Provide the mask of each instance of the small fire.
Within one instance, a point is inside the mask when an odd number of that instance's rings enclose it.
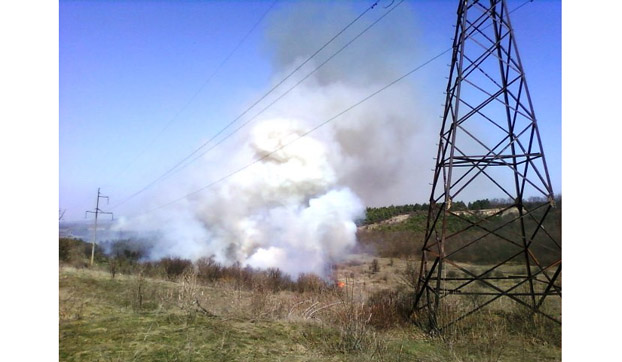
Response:
[[[341,281],[337,281],[337,285],[339,288],[343,288],[345,285],[345,283]]]

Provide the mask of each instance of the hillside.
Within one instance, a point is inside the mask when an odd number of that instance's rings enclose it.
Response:
[[[396,257],[413,258],[420,254],[425,236],[428,215],[427,206],[418,204],[367,209],[367,218],[359,224],[357,236],[361,249],[385,257]],[[454,256],[454,260],[472,263],[492,263],[510,255],[514,249],[501,239],[505,235],[520,235],[520,223],[511,221],[516,219],[517,215],[511,209],[503,213],[499,212],[507,205],[497,201],[482,200],[467,204],[457,202],[457,210],[451,210],[460,217],[451,216],[448,220],[447,229],[451,234],[466,229],[462,238],[452,239],[449,248],[458,249],[468,241],[475,239],[483,232],[477,228],[468,228],[470,221],[479,223],[481,218],[486,217],[486,227],[491,230],[495,230],[508,223],[501,235],[486,237],[485,241],[480,241],[477,248],[468,248]],[[561,257],[560,250],[548,236],[561,245],[562,241],[561,228],[562,218],[561,197],[556,207],[551,209],[541,228],[546,231],[537,235],[531,248],[542,262],[551,262]],[[526,218],[527,225],[535,226],[534,220]],[[540,216],[543,211],[537,210],[533,215]]]
[[[88,267],[91,245],[81,240],[66,238],[59,239],[59,360],[64,361],[90,361],[94,360],[181,361],[412,361],[491,360],[517,361],[534,360],[561,360],[561,326],[539,316],[533,317],[514,301],[504,299],[493,302],[486,310],[466,318],[462,323],[444,331],[442,337],[427,334],[423,317],[412,315],[413,293],[427,217],[427,211],[392,207],[390,212],[373,210],[368,215],[385,215],[374,222],[361,223],[357,232],[359,249],[332,266],[330,278],[322,279],[312,274],[291,278],[277,269],[257,270],[237,264],[223,266],[210,257],[193,261],[175,258],[148,261],[143,259],[149,243],[144,241],[122,240],[105,248],[96,248],[94,267]],[[489,262],[506,251],[501,247],[462,256],[464,265],[481,272],[495,264]],[[476,296],[465,295],[454,298],[447,315],[482,302]],[[551,232],[561,228],[561,208],[554,210],[545,227]],[[560,299],[549,299],[541,306],[550,314],[561,317]],[[495,276],[510,276],[520,272],[520,265],[504,265],[495,271]],[[447,273],[459,276],[459,270],[447,265]],[[450,220],[449,229],[461,227],[458,220]],[[545,254],[544,258],[556,257],[555,253]],[[512,215],[501,215],[498,222]]]

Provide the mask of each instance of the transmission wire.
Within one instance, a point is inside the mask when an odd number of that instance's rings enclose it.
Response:
[[[143,213],[135,215],[134,216],[146,214],[186,199],[191,196],[199,193],[231,177],[260,162],[286,147],[303,138],[355,108],[365,102],[389,88],[427,65],[450,51],[453,48],[449,48],[430,59],[396,79],[365,97],[337,114],[312,128],[291,141],[280,146],[272,151],[236,170],[202,187],[179,198],[153,208]]]
[[[169,169],[156,179],[138,191],[132,194],[110,208],[112,210],[137,196],[164,179],[170,175],[186,161],[215,139],[236,122],[245,115],[253,108],[300,69],[344,32],[378,4],[378,1],[377,1],[369,7],[342,29],[327,42],[323,45],[302,63],[298,66],[284,78],[239,115],[213,136]],[[335,54],[328,59],[332,59],[336,54]],[[319,69],[318,66],[312,73]],[[308,78],[309,74],[304,79]],[[190,163],[197,159],[195,158]],[[351,40],[348,45],[352,43]],[[343,48],[338,51],[341,52]],[[301,83],[300,81],[296,86]],[[326,63],[325,61],[322,65]]]
[[[255,119],[264,112],[270,108],[311,76],[313,74],[345,49],[380,21],[405,0],[402,0],[392,8],[368,26],[319,65],[274,100],[250,118],[209,148],[198,155],[184,165],[171,172],[169,175],[162,177],[164,179],[186,167],[200,158],[221,144]]]
[[[155,207],[145,212],[130,216],[137,216],[147,214],[186,199],[216,185],[254,165],[260,162],[286,147],[297,141],[336,119],[365,102],[372,98],[426,66],[447,53],[454,48],[450,47],[429,59],[423,63],[409,71],[350,106],[344,110],[307,131],[291,141],[282,145],[270,152],[240,168],[204,186],[181,197]],[[508,13],[512,13],[533,0],[528,0]],[[403,0],[394,7],[397,7]]]
[[[147,150],[151,148],[157,139],[177,120],[181,113],[188,108],[211,81],[214,77],[223,67],[253,32],[272,9],[278,0],[274,0],[267,9],[252,26],[234,47],[220,63],[191,97],[175,114],[165,125],[156,136],[152,138],[148,145],[144,148],[119,172],[113,177],[115,179],[126,172],[129,167],[137,161]]]

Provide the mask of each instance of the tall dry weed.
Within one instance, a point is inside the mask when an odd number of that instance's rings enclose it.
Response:
[[[177,297],[177,306],[181,309],[193,315],[199,313],[209,316],[213,316],[214,314],[206,308],[206,303],[204,303],[202,299],[201,287],[198,281],[198,272],[192,268],[186,268],[179,279],[179,287]]]

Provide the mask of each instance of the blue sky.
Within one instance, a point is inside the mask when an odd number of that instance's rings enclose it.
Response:
[[[44,343],[34,351],[25,343],[35,337],[43,341],[57,341],[57,274],[40,272],[59,266],[49,256],[57,253],[55,216],[58,207],[66,208],[69,218],[82,219],[84,210],[93,209],[96,189],[106,181],[119,189],[104,188],[112,202],[144,184],[149,169],[156,167],[136,167],[121,180],[109,177],[110,170],[118,170],[130,156],[122,152],[142,150],[168,119],[186,103],[214,68],[207,67],[209,58],[195,59],[202,69],[177,67],[174,72],[165,66],[149,77],[136,78],[134,92],[148,93],[154,87],[140,87],[140,81],[157,80],[172,73],[174,79],[192,80],[174,88],[171,83],[164,101],[180,96],[167,115],[158,116],[156,112],[139,112],[140,108],[128,107],[119,110],[119,103],[105,100],[124,90],[102,74],[105,63],[99,69],[89,64],[98,60],[85,56],[101,46],[96,42],[74,37],[72,54],[67,49],[70,32],[85,37],[100,33],[112,34],[117,42],[143,35],[99,22],[79,24],[81,9],[99,5],[100,16],[106,16],[116,2],[57,2],[41,1],[34,8],[31,2],[5,2],[0,13],[3,45],[11,56],[2,57],[3,91],[3,162],[10,174],[3,179],[4,220],[13,242],[6,243],[6,255],[28,255],[37,267],[23,269],[23,258],[12,258],[5,266],[20,271],[31,283],[24,283],[24,277],[7,279],[8,288],[27,296],[9,301],[9,310],[37,311],[37,326],[24,323],[24,318],[8,319],[12,334],[6,355],[23,356],[24,351],[39,356],[54,356],[58,349],[55,343]],[[599,217],[598,225],[616,225],[618,213],[614,209],[618,178],[613,175],[610,159],[617,151],[615,118],[610,109],[618,103],[619,93],[613,87],[620,83],[619,58],[615,45],[619,21],[617,2],[602,2],[596,6],[583,2],[564,1],[563,10],[563,62],[564,238],[565,280],[564,352],[579,359],[606,359],[618,352],[616,334],[611,330],[618,306],[616,298],[601,298],[599,308],[594,308],[593,299],[583,292],[587,283],[599,290],[609,290],[608,279],[596,280],[584,269],[585,253],[584,242],[599,241],[606,246],[605,260],[597,260],[599,268],[612,275],[617,272],[615,259],[608,263],[607,256],[620,253],[608,227],[586,227],[586,211],[594,207],[595,191],[614,190]],[[541,129],[555,191],[561,190],[561,114],[559,100],[561,89],[560,1],[535,0],[511,15]],[[420,27],[430,30],[418,39],[428,47],[421,59],[450,44],[450,28],[455,16],[455,1],[408,2],[420,10]],[[430,122],[438,122],[441,100],[439,95],[445,87],[445,59],[432,64],[414,77],[426,87],[440,91],[428,102],[436,113],[430,115]],[[260,58],[232,57],[231,62],[262,64],[266,72],[241,72],[242,68],[222,68],[222,79],[239,78],[256,79],[258,89],[270,76],[270,63],[264,53]],[[101,83],[69,82],[66,78],[80,64],[84,76]],[[171,158],[178,157],[193,146],[170,141]],[[240,110],[235,101],[253,93],[250,86],[235,91],[229,107]],[[161,107],[156,98],[136,97],[148,110]],[[114,111],[139,119],[134,126],[127,120],[104,117]],[[127,20],[149,27],[153,20],[141,15]],[[42,202],[46,211],[44,219],[33,225],[38,207]],[[238,8],[229,10],[240,16],[249,3],[228,2]],[[195,51],[213,52],[207,45],[217,40],[202,41]],[[176,53],[174,59],[192,61],[191,53]],[[122,60],[126,54],[117,54],[113,46],[103,55],[110,54]],[[82,106],[97,100],[102,106],[95,110]],[[180,117],[175,127],[192,123],[188,117]],[[174,21],[177,29],[187,24],[188,17]],[[259,54],[260,31],[252,34]],[[159,121],[144,127],[137,126],[146,119]],[[235,29],[235,21],[222,15],[228,25]],[[82,87],[91,87],[94,93],[87,97]],[[227,51],[235,45],[238,39],[229,39]],[[97,114],[107,123],[92,122]],[[198,107],[206,97],[199,97],[194,104]],[[221,61],[226,52],[221,50],[216,56]],[[49,300],[41,304],[41,295],[49,296]],[[132,128],[136,133],[131,135],[122,130]],[[222,43],[229,34],[221,31]],[[107,82],[110,90],[97,86]],[[38,254],[33,256],[34,239]],[[167,28],[173,38],[177,31]],[[159,16],[172,18],[173,12]],[[150,7],[154,3],[136,2]],[[252,49],[251,38],[245,45]],[[170,166],[161,161],[161,169]],[[74,15],[67,17],[72,6]],[[70,68],[68,58],[73,58]]]
[[[273,3],[262,1],[137,1],[59,1],[59,208],[67,209],[66,220],[83,219],[85,210],[93,209],[98,186],[109,197],[111,206],[144,187],[218,131],[271,86],[276,74],[273,49],[268,45],[266,27],[272,16],[299,4],[291,1],[278,1],[259,25],[223,65],[224,60]],[[561,193],[561,3],[557,1],[534,1],[518,9],[511,17],[540,128],[554,191]],[[386,41],[417,49],[413,58],[398,65],[397,74],[404,73],[450,47],[456,10],[454,1],[407,1],[399,10],[412,12],[415,32],[409,37],[388,37]],[[450,52],[407,79],[419,90],[417,103],[425,110],[433,130],[441,112]],[[373,2],[349,2],[354,14],[360,13]],[[115,210],[119,215],[142,207],[131,202]],[[402,202],[426,202],[428,189]],[[300,41],[304,43],[325,34],[319,29],[316,35],[311,28]],[[431,174],[422,176],[415,188],[428,188]],[[382,12],[391,2],[379,2],[370,19]],[[525,1],[508,1],[510,9],[521,5]],[[144,192],[143,197],[149,198],[156,188]],[[332,4],[327,3],[326,12],[330,15]],[[334,24],[338,30],[346,24]]]
[[[23,258],[15,257],[4,263],[5,268],[20,270],[21,278],[7,278],[8,289],[17,291],[24,298],[8,299],[8,310],[35,312],[37,325],[26,323],[13,312],[8,321],[12,332],[5,355],[23,357],[25,351],[36,356],[54,356],[57,352],[58,277],[56,273],[40,273],[59,267],[51,255],[56,255],[57,207],[66,208],[71,218],[82,219],[84,210],[93,208],[96,188],[107,182],[119,189],[103,188],[113,202],[131,189],[144,185],[136,181],[108,179],[109,169],[117,170],[129,156],[123,153],[127,147],[126,140],[138,150],[173,116],[157,118],[155,112],[140,113],[133,107],[118,111],[116,102],[101,101],[102,106],[95,111],[78,105],[90,102],[78,84],[67,82],[68,68],[67,58],[70,54],[88,76],[105,84],[113,80],[101,76],[102,69],[91,67],[84,53],[100,44],[74,41],[82,51],[67,54],[66,32],[120,34],[116,41],[141,35],[108,26],[105,30],[96,23],[76,26],[77,19],[66,19],[69,2],[40,1],[33,7],[33,2],[5,2],[0,13],[3,47],[8,50],[0,62],[3,82],[3,164],[8,171],[3,180],[3,217],[11,242],[5,244],[5,255],[27,255],[36,267],[23,269]],[[619,10],[616,1],[600,2],[598,6],[578,1],[565,1],[563,8],[563,56],[564,246],[565,271],[564,326],[564,353],[577,359],[605,360],[618,353],[615,330],[617,298],[599,298],[599,308],[594,308],[593,298],[583,292],[587,284],[598,290],[610,290],[609,279],[595,280],[585,269],[585,242],[601,242],[606,248],[605,259],[597,259],[599,270],[610,276],[618,272],[616,260],[606,257],[620,254],[619,246],[607,225],[615,225],[618,220],[616,191],[619,181],[609,159],[617,153],[616,113],[611,111],[619,101],[619,59],[616,36],[619,32]],[[535,0],[511,15],[544,141],[555,191],[561,190],[560,52],[560,1]],[[450,27],[455,16],[454,1],[408,2],[420,10],[420,26],[430,30],[419,39],[428,49],[421,57],[450,45]],[[170,88],[165,101],[179,94],[187,97],[174,105],[182,107],[214,68],[177,68],[175,73],[164,68],[150,79],[157,79],[171,73],[178,77],[190,70],[192,83]],[[424,86],[441,92],[445,87],[445,60],[439,60],[414,77]],[[118,120],[104,117],[111,110],[127,114],[134,113],[135,119],[158,119],[161,123],[146,127],[133,126],[141,131],[130,135],[121,130],[132,125],[125,119]],[[252,61],[268,68],[263,74],[223,68],[223,80],[238,76],[256,80],[260,84],[270,77],[270,62],[263,56]],[[602,200],[601,190],[609,190],[603,210],[598,215],[598,227],[588,227],[585,210],[592,210],[596,197]],[[441,100],[436,94],[427,101],[436,113],[430,115],[430,122],[438,122]],[[194,145],[177,144],[177,152],[171,144],[165,148],[177,157]],[[161,106],[149,98],[138,98],[151,109]],[[26,343],[34,338],[44,341],[35,351]],[[93,124],[94,114],[101,114],[107,125]],[[238,111],[239,88],[229,104]],[[130,20],[147,25],[153,22],[144,16]],[[101,16],[108,14],[106,7],[116,2],[101,2]],[[246,63],[251,57],[232,57],[230,62]],[[105,99],[112,96],[103,88],[96,94]],[[136,81],[135,91],[149,92]],[[134,167],[135,171],[154,172],[147,167]],[[240,38],[227,42],[229,51]],[[124,90],[108,84],[114,94]],[[45,217],[36,218],[42,204]],[[259,45],[260,35],[258,31],[252,35]],[[98,3],[81,1],[86,8]],[[179,58],[190,58],[191,53],[179,54]],[[177,127],[190,119],[181,117]],[[118,152],[106,147],[115,144]],[[41,295],[50,297],[42,304]],[[106,133],[91,132],[92,127]],[[253,94],[250,86],[243,89]],[[103,157],[102,149],[110,153]]]

